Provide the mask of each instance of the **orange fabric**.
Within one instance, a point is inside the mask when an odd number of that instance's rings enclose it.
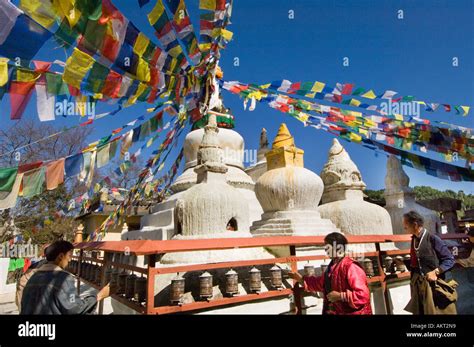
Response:
[[[64,172],[65,158],[63,158],[56,161],[46,164],[46,182],[47,190],[52,190],[57,188],[60,184],[64,182]]]

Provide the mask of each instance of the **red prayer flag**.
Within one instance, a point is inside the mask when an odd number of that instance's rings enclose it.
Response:
[[[35,81],[30,82],[26,82],[12,81],[10,85],[10,96],[11,112],[10,117],[12,120],[21,119],[23,113],[30,99],[35,85]]]

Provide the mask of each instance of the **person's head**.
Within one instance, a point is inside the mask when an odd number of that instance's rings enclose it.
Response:
[[[403,224],[405,232],[411,234],[418,234],[422,229],[424,224],[424,220],[422,216],[417,212],[412,210],[408,212],[403,215]]]
[[[55,242],[50,245],[45,249],[45,253],[47,261],[55,263],[58,266],[62,268],[66,268],[68,264],[71,259],[74,247],[69,241],[60,240]]]
[[[345,236],[342,233],[334,232],[325,236],[324,242],[325,244],[325,250],[327,255],[331,258],[341,258],[345,256],[346,248],[348,242]]]

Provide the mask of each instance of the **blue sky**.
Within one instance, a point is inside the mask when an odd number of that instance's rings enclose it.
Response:
[[[221,64],[226,80],[238,80],[245,83],[263,83],[284,79],[295,81],[323,81],[333,86],[337,82],[348,82],[380,92],[389,89],[398,91],[402,95],[415,95],[419,100],[472,106],[474,91],[474,6],[472,0],[360,0],[356,1],[330,0],[235,0],[230,29],[234,34],[234,38],[222,53]],[[271,141],[275,135],[280,123],[285,121],[295,138],[297,146],[305,150],[305,166],[319,174],[326,160],[333,136],[323,131],[304,127],[297,121],[263,104],[258,104],[254,112],[244,111],[239,98],[224,91],[224,103],[233,110],[236,120],[236,129],[244,138],[248,149],[257,149],[261,127],[266,127]],[[343,144],[361,171],[363,178],[369,189],[383,189],[386,170],[386,158],[383,154],[376,157],[372,151],[361,146],[344,141]],[[155,0],[140,10],[136,0],[113,0],[114,4],[150,38],[154,38],[154,30],[148,23],[146,15],[151,9]],[[111,118],[97,121],[90,139],[92,141],[108,133],[113,129],[142,114],[147,105],[136,105]],[[468,193],[474,193],[473,184],[452,182],[431,177],[420,171],[406,167],[412,185],[428,185],[438,189],[463,190]],[[441,112],[420,114],[425,118],[444,121],[473,128],[474,111],[467,117]],[[66,58],[64,52],[49,41],[35,58],[46,60]],[[186,0],[196,31],[198,27],[198,0]],[[24,117],[37,119],[33,97]],[[56,121],[58,125],[77,125],[78,119],[70,117]],[[8,119],[8,96],[0,104],[3,119]],[[110,105],[101,105],[97,112],[113,109]],[[350,65],[345,68],[342,63],[344,57],[349,57]],[[459,67],[452,67],[453,56],[459,59]],[[403,10],[404,20],[397,19],[398,10]],[[235,57],[239,59],[239,66],[234,66]],[[290,9],[294,14],[294,19],[289,18]]]

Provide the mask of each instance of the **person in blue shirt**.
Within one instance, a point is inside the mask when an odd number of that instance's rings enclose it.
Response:
[[[446,273],[455,265],[455,260],[453,255],[448,248],[446,244],[438,235],[431,233],[424,228],[424,221],[422,216],[414,210],[404,214],[404,230],[412,236],[410,252],[411,257],[408,266],[411,272],[411,299],[405,310],[417,314],[451,314],[456,313],[455,307],[455,303],[445,299],[454,296],[450,292],[455,289],[449,287],[448,283],[444,281]],[[444,300],[436,300],[440,298],[444,296]],[[453,304],[447,305],[448,301]]]

